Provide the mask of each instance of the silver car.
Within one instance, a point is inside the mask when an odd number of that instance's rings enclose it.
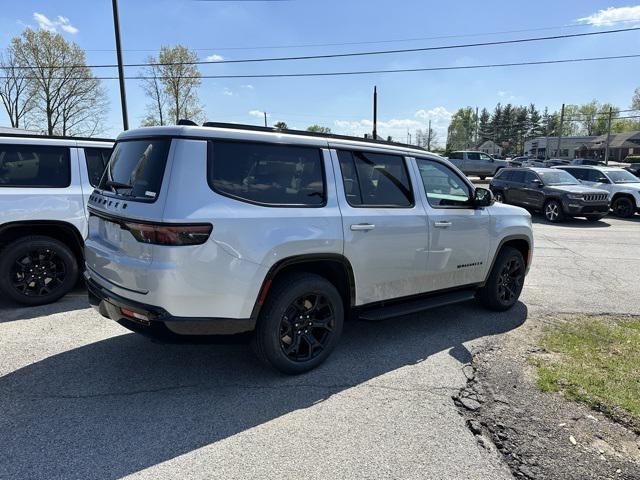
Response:
[[[471,176],[478,176],[483,180],[487,177],[492,177],[501,169],[509,166],[509,162],[495,159],[490,155],[483,152],[475,151],[455,151],[450,154],[448,159],[466,175]]]
[[[477,298],[488,308],[505,311],[517,302],[531,259],[533,244],[530,215],[521,208],[494,203],[490,191],[475,187],[447,160],[415,147],[347,137],[221,124],[203,126],[154,127],[129,131],[119,135],[104,177],[89,199],[89,234],[86,244],[86,274],[90,300],[100,313],[137,332],[157,336],[251,333],[258,357],[285,373],[301,373],[324,361],[338,342],[346,314],[370,320],[381,320],[446,304]]]

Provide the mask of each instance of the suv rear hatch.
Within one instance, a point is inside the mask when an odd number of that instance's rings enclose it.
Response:
[[[154,258],[153,225],[161,221],[163,214],[169,174],[165,174],[171,153],[171,139],[163,137],[125,139],[117,142],[99,185],[90,197],[89,206],[89,228],[86,253],[86,262],[90,274],[124,289],[143,294],[148,292],[153,286],[153,273],[150,267]]]

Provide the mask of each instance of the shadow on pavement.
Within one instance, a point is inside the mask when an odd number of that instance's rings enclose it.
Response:
[[[611,217],[607,216],[598,221],[591,221],[581,218],[567,218],[559,223],[552,223],[548,221],[540,214],[532,213],[532,222],[535,224],[542,224],[562,228],[584,228],[589,229],[606,228],[611,226],[609,222]]]
[[[6,299],[0,299],[0,323],[28,319],[60,313],[89,308],[89,305],[86,290],[82,287],[78,287],[72,292],[56,302],[46,305],[30,307],[14,303]]]
[[[259,364],[247,345],[169,345],[153,343],[136,334],[125,334],[49,357],[0,378],[0,470],[2,478],[87,478],[118,479],[228,437],[299,409],[306,408],[337,393],[404,366],[421,362],[437,352],[446,351],[461,362],[469,362],[471,355],[462,342],[509,331],[521,325],[527,317],[527,307],[520,302],[508,313],[489,313],[472,302],[380,323],[348,322],[339,346],[328,361],[317,370],[298,377],[283,376]]]

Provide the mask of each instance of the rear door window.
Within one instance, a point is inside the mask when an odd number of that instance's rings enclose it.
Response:
[[[467,155],[467,159],[470,160],[477,161],[481,159],[480,153],[476,152],[468,152]]]
[[[521,184],[524,183],[525,173],[524,171],[520,170],[521,171],[517,171],[511,172],[511,176],[510,181],[512,182]]]
[[[108,164],[112,149],[102,148],[84,148],[85,157],[90,185],[91,184],[94,188],[98,186],[107,164]]]
[[[351,206],[374,207],[403,207],[407,208],[413,206],[413,197],[404,158],[399,156],[358,151],[338,151],[338,156],[343,178],[347,199]]]
[[[171,140],[163,138],[155,138],[151,139],[127,140],[117,142],[109,161],[108,165],[99,185],[100,189],[113,192],[117,195],[134,199],[152,201],[156,199],[160,191],[166,165]]]
[[[322,152],[319,148],[312,147],[242,142],[212,141],[210,145],[208,176],[209,184],[214,191],[220,194],[252,203],[269,206],[292,206],[319,207],[325,204],[325,187]]]
[[[70,155],[68,147],[5,144],[0,146],[0,187],[26,187],[49,188],[64,188],[69,186],[71,182]]]

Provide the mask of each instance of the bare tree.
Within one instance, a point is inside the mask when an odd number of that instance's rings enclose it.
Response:
[[[24,70],[19,68],[20,66],[16,57],[13,44],[8,47],[6,55],[0,55],[0,68],[3,78],[0,85],[0,97],[10,120],[12,127],[16,128],[25,127],[25,117],[30,113],[34,106],[33,97],[33,91],[30,87],[29,79]]]
[[[150,65],[142,70],[144,78],[142,81],[142,87],[144,92],[150,99],[150,103],[146,105],[147,114],[142,123],[143,126],[154,126],[166,124],[167,96],[162,81],[162,73],[159,65],[157,65],[158,61],[154,56],[148,56],[146,62]]]
[[[198,59],[197,54],[181,45],[173,47],[162,47],[159,56],[158,67],[163,88],[167,98],[169,116],[176,123],[181,119],[189,119],[195,121],[201,120],[203,116],[203,109],[198,99],[197,90],[201,83],[200,73],[195,63]]]
[[[23,67],[30,67],[21,73],[28,72],[29,84],[34,103],[34,113],[38,114],[36,118],[49,135],[57,134],[70,135],[92,135],[101,131],[102,125],[108,106],[105,100],[105,95],[100,82],[86,65],[85,52],[73,42],[68,42],[59,34],[44,30],[35,31],[28,28],[20,36],[13,39],[12,43],[18,63]]]

